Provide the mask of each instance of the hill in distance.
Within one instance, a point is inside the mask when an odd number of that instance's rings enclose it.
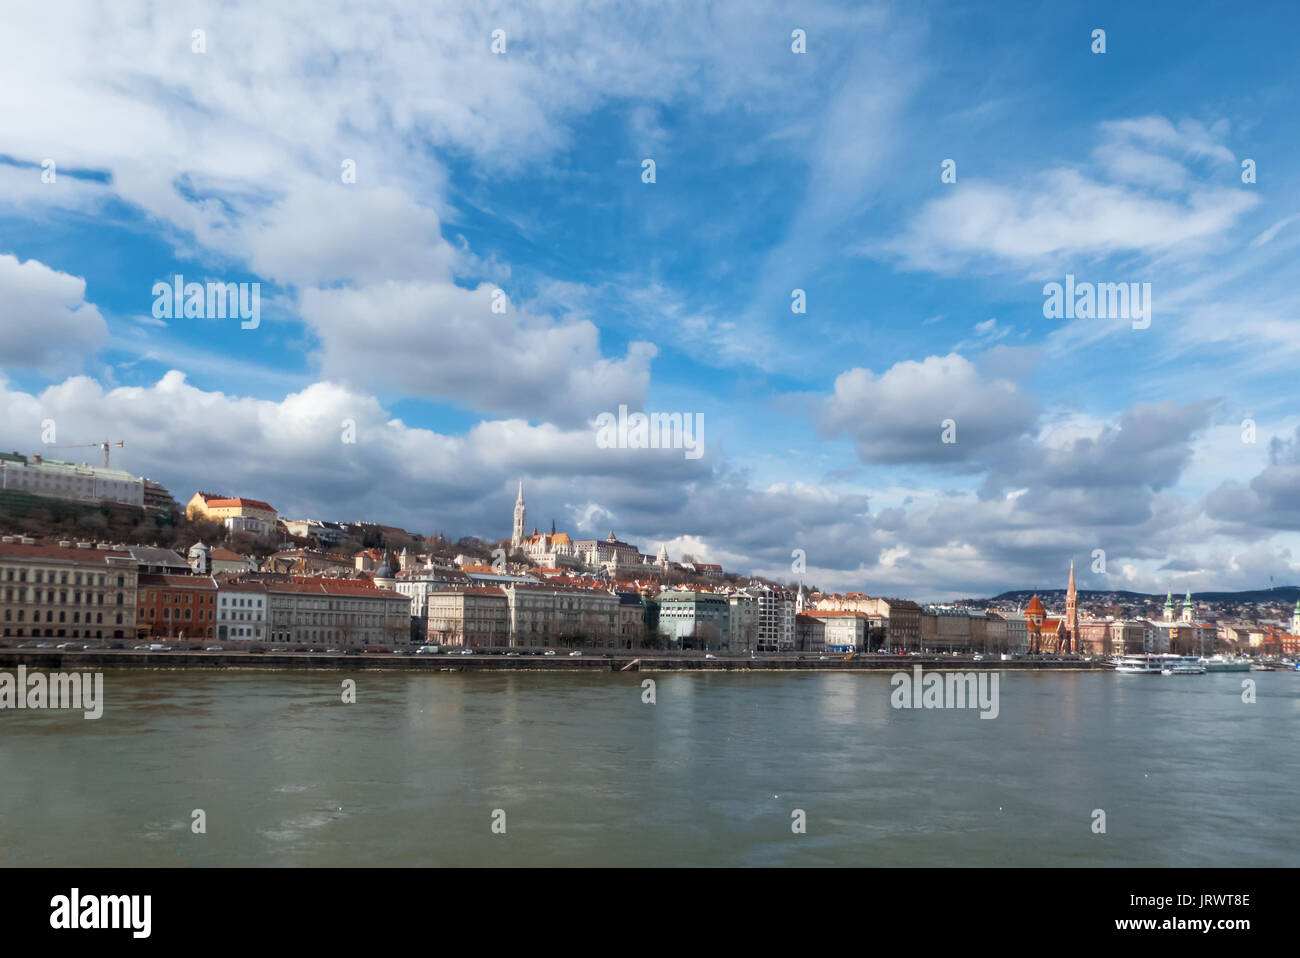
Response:
[[[1193,601],[1228,603],[1293,603],[1300,599],[1300,586],[1280,586],[1276,588],[1230,592],[1226,591],[1192,592]],[[1164,601],[1166,595],[1141,593],[1123,590],[1077,590],[1080,600],[1104,601],[1109,600],[1136,602]],[[1051,599],[1063,603],[1066,595],[1066,589],[1040,590],[1028,589],[1008,591],[994,597],[991,601],[1010,601],[1027,603],[1035,594],[1043,600]],[[1175,605],[1182,601],[1183,595],[1175,594]]]

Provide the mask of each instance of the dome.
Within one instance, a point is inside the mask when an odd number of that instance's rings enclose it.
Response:
[[[380,564],[373,574],[375,579],[395,579],[394,564],[394,560],[389,552],[385,550]]]

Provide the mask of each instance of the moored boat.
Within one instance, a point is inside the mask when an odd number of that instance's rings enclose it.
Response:
[[[1219,654],[1200,660],[1206,671],[1211,673],[1226,672],[1250,672],[1253,662],[1248,658],[1240,656],[1229,657]]]
[[[1206,668],[1197,657],[1166,654],[1137,654],[1122,656],[1113,663],[1116,672],[1122,674],[1141,674],[1190,675],[1205,674]]]

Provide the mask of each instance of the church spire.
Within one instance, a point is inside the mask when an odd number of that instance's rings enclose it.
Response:
[[[512,549],[518,549],[521,541],[525,536],[525,527],[526,509],[522,489],[522,478],[519,482],[518,496],[514,508],[512,534]]]
[[[1073,559],[1071,559],[1068,583],[1066,603],[1066,628],[1068,633],[1066,640],[1066,651],[1078,651],[1079,640],[1077,606],[1077,592],[1075,580]]]

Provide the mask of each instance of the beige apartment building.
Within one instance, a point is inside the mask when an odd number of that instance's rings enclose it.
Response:
[[[268,611],[268,639],[273,643],[321,647],[386,647],[411,645],[410,598],[391,590],[377,588],[368,582],[355,580],[297,577],[286,581],[266,580]]]
[[[91,543],[62,540],[56,544],[42,543],[27,537],[4,536],[0,544],[0,630],[3,637],[57,640],[132,640],[136,634],[137,563],[129,552]]]
[[[459,587],[426,592],[423,596],[425,616],[425,642],[441,646],[485,648],[508,646],[509,642],[509,618],[506,596],[499,587]]]

